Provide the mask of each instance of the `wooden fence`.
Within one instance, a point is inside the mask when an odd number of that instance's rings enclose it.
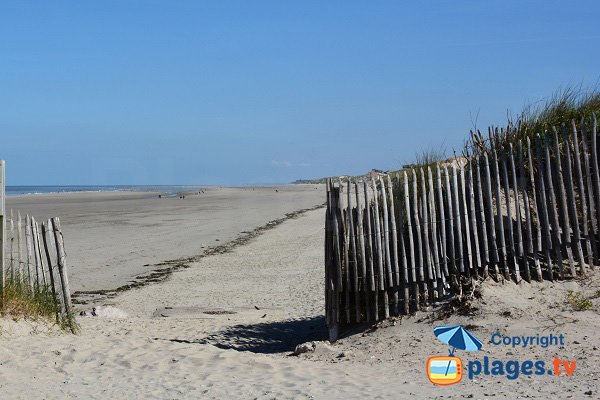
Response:
[[[502,147],[481,148],[470,156],[368,180],[328,182],[325,239],[325,289],[326,317],[331,340],[337,339],[339,326],[383,319],[416,311],[425,305],[459,295],[476,280],[491,277],[496,280],[511,279],[518,283],[522,281],[569,279],[599,264],[600,187],[596,116],[592,120],[557,129]]]
[[[60,320],[71,311],[72,305],[67,272],[66,256],[59,218],[52,218],[40,223],[35,218],[28,215],[22,217],[20,213],[16,213],[16,218],[11,210],[6,222],[4,261],[4,268],[2,272],[2,285],[3,289],[7,284],[18,285],[27,289],[31,295],[42,290],[50,290],[56,301],[58,312],[56,317]]]
[[[72,305],[68,279],[64,242],[59,218],[52,218],[40,223],[35,218],[28,215],[22,216],[20,212],[15,213],[11,210],[7,216],[4,211],[4,179],[2,179],[0,193],[1,213],[2,223],[0,237],[1,241],[0,250],[0,272],[1,276],[0,296],[4,296],[5,291],[10,284],[32,297],[44,290],[50,290],[57,309],[57,322],[69,317],[72,310]],[[4,176],[3,167],[0,175]],[[4,167],[4,160],[0,166]]]

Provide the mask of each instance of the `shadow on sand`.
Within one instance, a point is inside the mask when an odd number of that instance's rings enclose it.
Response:
[[[239,351],[268,354],[286,352],[292,352],[298,344],[310,341],[319,341],[329,339],[324,316],[312,318],[269,322],[247,325],[235,325],[209,335],[202,339],[191,340],[179,339],[168,339],[174,342],[208,344],[224,349],[233,349]]]

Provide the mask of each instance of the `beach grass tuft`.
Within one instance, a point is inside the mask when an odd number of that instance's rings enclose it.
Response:
[[[590,299],[581,292],[576,292],[571,290],[566,293],[566,298],[569,304],[572,306],[574,310],[579,311],[589,310],[592,309],[593,305]]]
[[[16,320],[23,319],[44,320],[50,323],[55,323],[58,319],[61,329],[70,331],[74,333],[78,332],[79,328],[74,316],[72,313],[68,313],[59,319],[57,318],[60,312],[59,304],[54,296],[50,287],[45,285],[37,288],[31,289],[28,284],[12,279],[7,279],[0,295],[0,316],[5,317],[9,317]]]
[[[508,115],[506,125],[501,129],[493,129],[487,138],[479,130],[471,131],[464,148],[465,155],[476,154],[489,151],[494,148],[507,148],[511,144],[516,148],[519,142],[529,138],[533,140],[537,134],[543,135],[547,132],[551,132],[553,127],[559,128],[565,124],[569,128],[574,120],[578,125],[583,118],[588,124],[593,114],[600,115],[600,91],[599,87],[585,88],[581,87],[567,87],[558,90],[549,98],[528,104],[515,116]]]

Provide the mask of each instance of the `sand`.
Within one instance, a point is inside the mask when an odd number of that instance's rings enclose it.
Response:
[[[387,321],[371,327],[362,326],[346,333],[342,339],[333,344],[327,342],[323,314],[323,211],[322,207],[291,218],[222,254],[213,254],[191,262],[189,268],[180,269],[161,282],[122,292],[97,304],[98,317],[89,316],[90,304],[79,306],[88,310],[88,316],[78,318],[82,332],[76,336],[63,333],[41,322],[0,320],[0,390],[5,398],[70,398],[243,399],[454,398],[505,399],[528,398],[597,398],[600,358],[599,275],[594,273],[584,281],[526,284],[484,282],[477,291],[482,294],[469,307],[447,316],[440,307],[408,317]],[[427,379],[424,366],[429,355],[447,355],[448,348],[434,338],[433,326],[464,324],[484,342],[484,349],[475,353],[456,351],[463,361],[482,360],[484,356],[503,361],[551,360],[556,356],[578,362],[574,376],[523,376],[511,381],[504,376],[481,376],[446,387],[432,385]],[[564,334],[565,346],[514,348],[492,345],[489,341],[494,331],[509,335]],[[592,298],[593,310],[575,311],[565,298],[569,290],[581,292]],[[289,355],[298,343],[314,341],[316,351],[296,356]]]
[[[322,185],[284,185],[286,186],[233,188],[209,187],[200,195],[187,194],[185,199],[173,198],[158,198],[158,192],[135,192],[65,193],[7,197],[6,210],[12,209],[35,216],[39,220],[56,216],[60,217],[65,243],[72,291],[88,291],[114,289],[123,285],[136,277],[161,268],[155,264],[170,260],[191,257],[203,254],[208,247],[227,242],[272,220],[284,217],[287,213],[324,203]]]

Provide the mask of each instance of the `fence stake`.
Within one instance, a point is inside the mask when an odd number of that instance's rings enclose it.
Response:
[[[401,185],[400,176],[398,173],[396,177],[398,184],[398,222],[397,231],[399,234],[400,251],[402,259],[402,280],[404,307],[404,314],[407,315],[410,311],[410,300],[408,270],[408,266],[404,236],[405,222],[407,218],[403,218],[403,214],[401,202]]]
[[[423,295],[422,302],[428,302],[429,296],[426,281],[425,283],[424,265],[423,242],[421,224],[419,213],[418,188],[418,180],[416,170],[412,168],[413,186],[413,212],[416,235],[416,246],[418,255],[419,277],[419,281],[421,282]]]
[[[555,162],[558,186],[558,198],[559,213],[562,217],[562,222],[563,244],[566,250],[572,276],[575,276],[575,266],[572,252],[570,232],[569,210],[567,207],[567,201],[565,185],[563,176],[562,165],[558,136],[558,132],[555,126],[553,129],[554,148],[555,156]]]
[[[572,131],[573,153],[573,158],[575,170],[575,175],[579,191],[578,195],[579,195],[582,213],[582,224],[583,236],[585,240],[586,252],[588,259],[588,264],[593,265],[593,254],[589,237],[588,211],[584,181],[581,164],[581,160],[579,150],[579,144],[576,125],[574,120],[572,120]],[[577,213],[576,211],[574,216],[576,225],[578,226],[577,219]],[[584,273],[584,266],[581,262],[581,273]],[[578,249],[581,249],[581,238],[580,236],[579,241]],[[567,144],[568,149],[568,139],[566,137]],[[576,207],[574,203],[572,207]],[[578,234],[579,232],[579,226],[578,228]]]
[[[373,311],[374,320],[378,322],[378,302],[375,279],[376,248],[375,247],[376,240],[374,236],[374,231],[372,228],[371,205],[368,192],[368,185],[365,180],[363,183],[365,201],[367,234],[369,246],[368,264],[369,280],[369,286],[372,293],[373,291],[373,302],[372,302],[374,313]]]
[[[457,261],[454,236],[454,216],[453,197],[450,173],[446,165],[444,167],[447,199],[446,203],[448,207],[448,234],[449,242],[446,247],[447,255],[449,259],[451,267],[451,284],[460,292],[463,287],[459,284],[458,275],[458,269],[456,261]],[[449,248],[449,254],[447,253]]]
[[[416,269],[415,250],[411,212],[409,189],[409,184],[407,175],[406,171],[403,172],[404,184],[405,207],[406,209],[406,218],[408,227],[407,228],[409,239],[410,262],[411,264],[411,277],[413,285],[414,296],[415,304],[415,309],[418,310],[420,302],[419,299],[419,290],[416,275]]]
[[[465,273],[464,259],[463,255],[464,249],[462,239],[462,235],[461,212],[459,204],[458,179],[457,168],[454,163],[452,166],[452,180],[453,206],[455,225],[456,230],[455,237],[457,244],[457,248],[456,257],[459,264],[459,269],[461,274]]]
[[[438,240],[437,215],[435,201],[435,191],[432,171],[429,166],[427,169],[429,188],[429,195],[430,217],[432,233],[431,233],[435,271],[436,275],[438,292],[437,293],[438,298],[443,298],[443,272],[440,267],[440,260],[438,244]]]
[[[399,299],[398,293],[400,285],[399,255],[398,252],[398,238],[396,222],[396,216],[394,202],[393,187],[391,179],[389,175],[387,175],[387,183],[389,188],[388,192],[389,196],[390,218],[391,228],[391,251],[394,275],[394,282],[395,290],[394,288],[395,312],[397,316],[399,313]],[[383,181],[381,186],[384,186]]]
[[[421,189],[421,204],[423,227],[422,234],[425,258],[425,263],[427,267],[427,277],[425,280],[424,286],[428,288],[428,294],[426,298],[428,302],[434,297],[437,290],[437,283],[433,277],[432,260],[429,243],[429,230],[428,205],[424,169],[420,167]]]
[[[11,280],[14,285],[15,281],[15,269],[14,248],[14,237],[15,239],[14,230],[14,224],[13,211],[11,207],[10,214],[10,272]]]
[[[485,208],[483,194],[483,184],[481,176],[481,161],[478,155],[475,159],[476,168],[475,171],[475,185],[477,189],[476,194],[477,198],[477,202],[481,231],[480,239],[483,259],[483,277],[487,278],[489,273],[488,268],[490,262],[490,258],[487,232]]]
[[[505,237],[503,216],[502,205],[502,199],[500,185],[500,177],[499,170],[497,153],[495,149],[493,151],[493,165],[495,182],[496,205],[497,215],[498,225],[497,223],[498,230],[498,234],[500,241],[500,251],[502,258],[505,279],[510,279],[508,266],[507,259],[507,255]]]
[[[542,246],[546,256],[546,260],[549,277],[551,281],[554,279],[553,274],[553,266],[550,251],[553,247],[554,234],[551,234],[550,227],[551,223],[548,208],[545,184],[545,172],[543,159],[542,140],[538,134],[536,144],[539,181],[540,213],[543,230],[543,237],[545,241],[545,246]],[[558,253],[560,256],[560,251]]]
[[[598,255],[597,242],[596,238],[598,234],[597,218],[596,217],[597,209],[594,200],[594,190],[592,180],[592,174],[589,149],[587,142],[587,133],[585,127],[585,120],[583,116],[580,121],[582,142],[582,147],[584,162],[584,174],[586,178],[589,209],[589,213],[588,217],[591,222],[592,229],[590,234],[591,238],[591,244],[593,256],[589,266],[592,268],[598,260]]]
[[[460,207],[461,220],[464,224],[464,236],[467,252],[465,271],[465,275],[470,278],[471,272],[472,267],[473,269],[472,254],[470,232],[470,228],[468,210],[466,189],[465,176],[465,168],[461,165],[459,168],[459,179],[460,177],[459,185]]]
[[[363,223],[363,218],[362,207],[360,203],[358,183],[354,182],[354,187],[357,215],[357,231],[358,245],[361,263],[361,268],[360,268],[362,283],[362,288],[365,295],[366,316],[367,320],[371,320],[371,318],[368,300],[368,292],[366,258],[365,241]],[[357,308],[360,304],[360,300],[358,297]],[[357,290],[360,291],[360,284]]]
[[[597,217],[596,224],[600,232],[600,179],[598,163],[597,138],[597,121],[595,113],[592,113],[591,145],[592,151],[592,162],[593,176],[592,180],[594,185],[595,198],[597,207],[596,219]]]
[[[479,276],[479,273],[482,267],[481,262],[481,257],[479,243],[478,227],[476,210],[475,201],[475,194],[473,186],[473,177],[474,169],[472,163],[468,165],[467,176],[467,186],[469,201],[469,205],[472,229],[472,235],[474,247],[474,254],[475,258],[474,273],[476,280]]]
[[[62,314],[66,313],[66,308],[63,295],[57,296],[56,286],[56,282],[53,271],[52,263],[49,245],[50,247],[50,219],[46,223],[42,223],[42,238],[49,272],[50,284],[51,289],[53,298],[57,305],[57,297],[60,305],[60,310],[57,310],[56,318],[58,323]]]
[[[17,239],[18,261],[18,283],[24,283],[23,276],[23,255],[22,248],[22,224],[20,211],[17,212],[18,217],[17,222]]]
[[[387,290],[391,289],[393,307],[392,308],[392,313],[397,316],[398,308],[398,289],[396,284],[395,286],[394,275],[395,271],[393,270],[392,263],[392,259],[390,245],[390,217],[388,211],[388,207],[387,192],[385,187],[385,183],[382,177],[380,175],[379,180],[381,187],[382,206],[383,216],[382,222],[384,227],[383,232],[385,256],[385,261],[387,281]],[[393,220],[393,215],[391,219]],[[390,311],[388,307],[388,312]]]
[[[502,176],[506,207],[507,211],[507,215],[508,241],[510,253],[513,259],[513,263],[515,272],[515,280],[518,284],[520,281],[520,276],[519,265],[517,259],[517,255],[515,250],[515,246],[512,214],[510,190],[508,178],[507,164],[508,164],[507,150],[505,148],[502,152]]]
[[[5,281],[6,277],[5,268],[5,253],[4,255],[5,247],[6,235],[5,212],[5,161],[0,159],[0,276],[0,294],[4,295]]]
[[[384,307],[384,318],[389,318],[389,301],[386,289],[385,281],[386,277],[385,264],[385,249],[382,238],[383,234],[382,223],[379,210],[379,199],[378,201],[379,194],[377,190],[376,182],[372,178],[372,188],[374,200],[374,204],[375,212],[373,213],[376,236],[377,246],[376,246],[378,255],[377,258],[378,262],[379,284],[379,289],[383,295]]]
[[[529,197],[527,189],[527,177],[524,172],[524,162],[522,141],[519,139],[518,153],[519,173],[518,186],[515,185],[515,189],[519,188],[522,194],[523,200],[523,209],[525,216],[525,226],[524,226],[526,245],[526,255],[524,256],[525,272],[525,278],[527,282],[531,282],[531,273],[529,265],[529,257],[534,256],[534,265],[539,269],[539,263],[537,254],[534,250],[532,236],[532,225],[531,221]],[[513,175],[516,179],[516,174]],[[538,278],[539,276],[539,270],[538,272]]]
[[[565,148],[565,163],[566,185],[566,193],[568,209],[572,223],[572,227],[574,239],[574,243],[581,273],[583,274],[585,262],[582,248],[582,244],[578,218],[577,208],[575,202],[575,186],[573,180],[572,168],[571,166],[572,162],[570,146],[569,140],[569,136],[566,130],[566,127],[563,123],[562,130],[562,134],[563,144]],[[574,265],[571,270],[572,276],[576,276],[576,271]],[[588,214],[584,210],[584,215]]]
[[[485,187],[485,194],[484,198],[485,202],[485,208],[487,211],[487,220],[490,224],[489,233],[489,242],[491,246],[491,257],[494,266],[495,280],[497,280],[500,275],[498,266],[500,262],[496,234],[496,230],[494,218],[493,208],[492,185],[492,180],[490,172],[489,161],[487,151],[484,155]]]
[[[30,217],[27,213],[26,218],[25,231],[25,235],[27,251],[27,269],[30,289],[33,291],[34,287],[34,282],[32,274],[32,240],[31,236],[32,236],[30,220]]]
[[[65,257],[64,243],[61,230],[59,217],[51,219],[53,226],[54,235],[57,253],[57,264],[59,272],[61,282],[62,292],[64,297],[66,312],[71,312],[72,308],[71,298],[66,264]]]
[[[356,233],[354,225],[354,214],[352,204],[351,188],[353,188],[349,178],[347,184],[347,210],[346,217],[348,222],[350,249],[353,258],[348,260],[350,264],[346,274],[352,274],[352,289],[354,292],[355,322],[361,322],[360,304],[358,272],[358,257],[356,239]]]
[[[525,254],[523,247],[522,220],[522,215],[518,187],[518,178],[516,172],[514,157],[514,150],[511,142],[509,146],[510,151],[509,156],[510,167],[511,169],[510,174],[512,178],[512,187],[513,195],[515,203],[515,212],[516,224],[515,222],[516,240],[517,240],[516,247],[517,254],[520,259],[523,259]],[[529,276],[529,272],[527,264],[525,259],[525,264],[527,267],[527,276]]]
[[[545,172],[550,203],[550,220],[552,228],[553,245],[556,259],[559,267],[560,279],[564,279],[564,269],[562,257],[560,231],[560,224],[557,209],[557,203],[553,184],[551,163],[549,146],[544,140],[545,156]]]
[[[441,239],[440,242],[441,262],[444,276],[448,276],[447,256],[446,247],[446,225],[442,187],[443,186],[442,181],[440,168],[439,163],[436,166],[436,171],[437,193],[439,207],[440,235]]]

